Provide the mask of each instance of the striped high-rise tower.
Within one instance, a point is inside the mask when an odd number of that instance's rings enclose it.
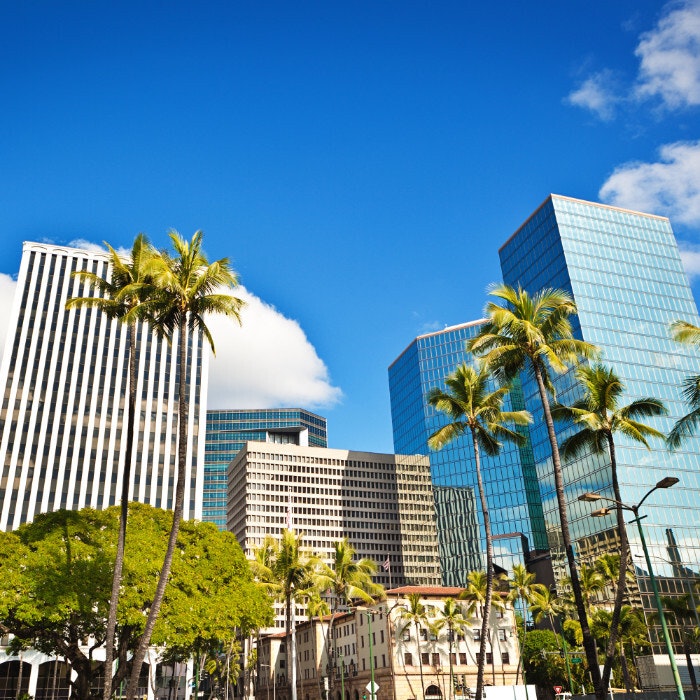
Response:
[[[61,508],[104,507],[118,503],[123,470],[128,388],[128,352],[126,328],[95,309],[64,309],[68,298],[95,294],[71,272],[87,269],[101,276],[110,272],[107,254],[37,243],[25,243],[6,345],[0,369],[0,389],[3,398],[0,413],[0,529],[8,530],[33,519],[36,514]],[[138,364],[136,451],[131,477],[131,499],[168,509],[172,508],[177,468],[177,344],[156,338],[146,325],[138,323],[136,337]],[[207,356],[200,333],[188,338],[190,398],[188,456],[190,477],[187,481],[184,508],[184,518],[201,518],[201,510],[205,415]]]

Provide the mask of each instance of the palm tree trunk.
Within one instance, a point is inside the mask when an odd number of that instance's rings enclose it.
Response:
[[[187,336],[186,315],[181,313],[179,326],[178,367],[179,365],[178,399],[178,474],[176,487],[173,520],[162,568],[145,627],[133,658],[131,673],[127,689],[127,700],[136,700],[136,696],[141,667],[146,654],[163,599],[171,568],[180,524],[182,518],[186,480],[188,403],[186,391],[187,351]]]
[[[454,699],[454,685],[453,662],[453,656],[454,633],[452,627],[448,625],[449,641],[449,662],[450,684],[450,691],[447,696]]]
[[[612,665],[614,660],[620,620],[620,615],[626,588],[626,578],[629,553],[629,545],[624,518],[624,513],[621,503],[621,495],[618,480],[614,440],[611,432],[607,437],[611,463],[612,481],[614,496],[616,503],[616,518],[620,541],[620,560],[617,587],[611,621],[610,634],[606,650],[606,656],[601,681],[601,688],[604,694],[608,688]]]
[[[121,505],[117,546],[105,641],[105,654],[103,700],[110,700],[112,693],[113,666],[117,608],[122,576],[124,558],[128,510],[130,478],[133,454],[134,434],[134,429],[136,421],[136,390],[137,378],[136,355],[136,323],[131,321],[128,325],[128,339],[129,357],[128,362],[129,384],[128,408],[124,466],[121,488]]]
[[[546,389],[541,369],[537,362],[533,362],[533,368],[538,387],[551,449],[555,486],[563,541],[570,573],[570,578],[583,638],[583,644],[596,695],[597,700],[605,700],[606,690],[602,687],[596,649],[589,625],[579,579],[569,526],[568,513],[564,492],[563,475],[558,445]]]
[[[422,695],[420,700],[424,700],[425,696],[425,691],[423,671],[423,667],[421,650],[420,641],[420,631],[418,622],[416,620],[415,624],[416,630],[416,639],[418,651],[419,666],[421,683]]]
[[[488,632],[493,586],[493,547],[488,506],[485,493],[481,470],[479,445],[473,428],[471,432],[475,459],[475,468],[483,518],[486,543],[486,590],[483,611],[477,672],[477,679],[476,696],[477,700],[482,698],[485,663],[486,636]],[[493,650],[492,652],[492,663],[493,661]]]

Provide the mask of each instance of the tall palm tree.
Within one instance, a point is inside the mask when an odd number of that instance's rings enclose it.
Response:
[[[425,699],[425,690],[421,649],[420,643],[422,626],[427,623],[427,617],[425,607],[421,601],[421,597],[419,593],[410,593],[407,597],[407,602],[400,614],[400,619],[404,621],[408,627],[414,626],[416,637],[416,642],[419,664],[422,694],[421,700]]]
[[[360,600],[365,603],[372,603],[375,597],[382,597],[384,593],[383,586],[372,581],[372,576],[376,573],[377,565],[373,560],[365,558],[355,562],[355,550],[346,538],[334,543],[333,559],[331,565],[320,563],[316,581],[319,590],[331,590],[334,598],[332,615],[329,626],[329,641],[333,640],[333,661],[335,662],[336,653],[333,626],[336,615],[341,605],[349,605],[354,601]]]
[[[271,594],[284,603],[285,613],[285,632],[287,655],[290,673],[288,679],[291,697],[296,700],[296,661],[295,638],[293,631],[293,607],[299,601],[312,596],[317,588],[316,579],[320,560],[303,546],[303,535],[290,529],[282,530],[281,539],[266,538],[261,548],[255,552],[251,567],[256,578],[263,583]]]
[[[477,659],[477,669],[485,667],[486,640],[488,641],[491,654],[492,681],[495,686],[495,664],[493,654],[493,645],[490,630],[490,611],[494,609],[501,611],[505,610],[505,601],[500,595],[492,596],[488,616],[486,610],[486,604],[488,585],[488,578],[485,571],[471,571],[467,576],[467,584],[465,588],[459,595],[459,600],[466,600],[468,605],[465,614],[469,617],[482,617],[482,626],[480,630],[479,642],[480,646]],[[477,688],[480,674],[477,672]],[[483,682],[483,669],[482,671],[482,684]]]
[[[566,439],[560,447],[564,458],[574,458],[584,453],[606,454],[610,462],[612,486],[616,505],[616,521],[620,540],[617,588],[611,621],[611,627],[601,682],[603,686],[607,688],[615,652],[620,612],[625,594],[629,556],[629,546],[618,476],[614,434],[619,434],[650,449],[647,438],[651,437],[664,438],[664,434],[639,420],[640,418],[660,416],[666,413],[665,405],[658,399],[649,397],[636,400],[624,406],[620,405],[624,390],[624,384],[611,368],[599,363],[577,368],[576,376],[583,389],[584,396],[571,406],[556,405],[552,409],[552,414],[556,420],[570,421],[581,429]]]
[[[109,244],[105,244],[109,252],[109,270],[104,278],[88,270],[78,270],[72,274],[83,281],[96,292],[99,296],[78,297],[67,300],[66,308],[88,307],[97,309],[110,319],[115,319],[125,326],[127,332],[129,388],[126,423],[126,436],[123,453],[124,465],[121,484],[121,506],[117,545],[105,640],[105,664],[103,696],[104,700],[110,700],[112,693],[112,685],[117,608],[123,568],[128,512],[130,477],[133,457],[134,433],[137,416],[136,407],[137,371],[136,325],[138,320],[146,318],[144,302],[153,292],[152,284],[145,271],[154,251],[145,234],[138,234],[133,243],[130,255],[126,258],[119,255]]]
[[[601,573],[598,572],[595,567],[583,563],[579,568],[579,581],[585,605],[586,617],[590,617],[592,604],[598,593],[604,589],[606,585],[606,581]],[[567,577],[562,580],[565,586],[571,586],[571,578]]]
[[[535,623],[540,623],[546,617],[549,621],[550,626],[553,632],[557,632],[556,618],[562,613],[563,607],[562,603],[553,591],[545,586],[541,590],[532,592],[531,600],[529,606],[529,610],[533,617]]]
[[[611,587],[613,600],[616,598],[618,588],[617,584],[620,576],[620,554],[609,552],[601,555],[596,559],[593,565],[596,571],[602,575],[606,582]],[[625,573],[626,588],[636,580],[628,564],[628,567]]]
[[[694,435],[700,422],[700,375],[690,375],[683,381],[683,396],[691,411],[676,422],[668,436],[667,441],[670,449],[677,449],[685,439]],[[678,342],[700,348],[700,327],[685,321],[678,320],[670,325],[671,337]]]
[[[435,386],[428,395],[428,403],[451,419],[449,423],[439,429],[428,438],[428,445],[433,449],[439,450],[457,438],[466,434],[470,436],[474,455],[474,462],[483,519],[486,544],[486,588],[477,677],[477,698],[481,697],[483,683],[485,648],[492,599],[494,574],[493,563],[493,544],[488,506],[481,469],[481,449],[489,456],[496,456],[502,447],[501,438],[519,444],[525,441],[524,436],[507,427],[506,423],[523,426],[531,422],[531,415],[525,411],[503,411],[503,406],[509,387],[492,388],[492,377],[488,370],[482,366],[476,369],[463,362],[445,381],[447,392]]]
[[[177,340],[178,360],[178,464],[172,526],[161,571],[144,629],[135,652],[127,693],[128,700],[135,700],[140,671],[160,609],[169,577],[183,510],[185,488],[189,475],[187,467],[188,423],[189,405],[187,376],[188,332],[194,343],[194,333],[201,332],[215,353],[214,341],[206,324],[207,317],[214,314],[222,315],[240,323],[240,312],[245,302],[220,290],[237,286],[238,280],[227,258],[210,263],[202,249],[203,232],[197,231],[188,242],[175,231],[171,231],[170,237],[175,253],[173,257],[165,251],[151,258],[146,268],[158,291],[147,305],[156,330],[172,340]]]
[[[563,290],[543,289],[532,296],[520,288],[515,289],[507,285],[494,285],[489,292],[498,301],[489,301],[485,310],[488,319],[477,336],[467,342],[467,349],[484,357],[487,366],[499,371],[507,378],[515,377],[522,371],[529,371],[537,385],[552,455],[552,466],[563,541],[566,553],[578,615],[581,620],[583,641],[598,700],[604,700],[606,689],[601,686],[594,641],[585,615],[585,609],[578,581],[576,560],[570,531],[560,455],[548,396],[555,393],[549,373],[563,374],[575,363],[583,359],[593,359],[599,353],[593,345],[574,338],[571,317],[576,314],[576,306],[572,297]]]
[[[518,602],[520,602],[523,616],[523,637],[521,641],[520,648],[524,647],[525,638],[527,627],[527,610],[533,601],[535,595],[542,596],[549,592],[546,586],[536,582],[536,578],[535,574],[529,572],[523,564],[516,564],[513,568],[513,576],[508,580],[509,590],[508,601],[513,604],[515,610]],[[523,681],[525,675],[523,666]]]
[[[466,629],[468,622],[464,615],[462,606],[452,598],[447,598],[444,602],[443,607],[439,612],[440,617],[437,621],[440,627],[447,627],[448,632],[450,687],[450,693],[454,698],[454,679],[453,648],[455,636],[461,634]]]

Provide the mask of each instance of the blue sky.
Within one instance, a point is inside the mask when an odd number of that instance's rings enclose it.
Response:
[[[242,329],[215,324],[218,357],[212,364],[211,400],[216,407],[302,405],[328,417],[330,446],[377,451],[393,450],[386,368],[416,335],[479,317],[488,283],[500,279],[497,249],[550,192],[670,215],[691,277],[700,271],[700,6],[698,2],[451,2],[139,2],[40,2],[4,3],[0,25],[0,216],[4,253],[0,263],[0,323],[6,318],[24,240],[81,241],[127,247],[140,230],[164,247],[170,227],[187,236],[202,228],[209,257],[231,256],[249,302]]]

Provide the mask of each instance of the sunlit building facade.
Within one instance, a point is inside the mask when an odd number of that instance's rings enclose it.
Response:
[[[228,530],[236,536],[247,556],[251,557],[267,536],[279,538],[283,530],[290,527],[303,535],[303,545],[330,563],[335,544],[346,537],[355,550],[357,558],[368,558],[380,565],[388,561],[388,568],[379,567],[373,580],[385,586],[429,584],[439,585],[440,573],[432,489],[428,460],[424,457],[374,453],[263,442],[247,442],[229,466]],[[280,606],[276,611],[278,624],[282,629],[282,610]],[[297,614],[304,615],[304,610],[300,607]]]
[[[445,379],[461,363],[474,361],[465,352],[465,343],[479,332],[482,321],[474,321],[417,337],[388,368],[394,443],[396,453],[425,455],[429,459],[435,496],[443,585],[453,586],[464,585],[468,571],[484,568],[485,546],[482,513],[478,501],[473,449],[469,435],[461,437],[439,451],[428,450],[427,438],[448,421],[447,417],[428,405],[427,398],[432,387],[444,388]],[[546,549],[547,542],[537,480],[531,451],[528,444],[521,447],[506,443],[498,457],[482,454],[482,468],[493,533],[498,539],[495,545],[495,563],[510,571],[515,563],[521,563],[531,554]],[[507,399],[506,408],[520,408],[521,395],[517,384]]]
[[[124,471],[128,385],[128,351],[126,327],[91,308],[65,310],[67,299],[96,294],[72,272],[87,269],[101,276],[109,275],[109,260],[105,254],[47,244],[25,243],[0,374],[2,405],[0,411],[0,529],[9,530],[33,519],[36,514],[60,509],[103,508],[119,502],[122,475]],[[136,331],[136,350],[138,362],[136,453],[130,479],[130,498],[166,509],[172,508],[177,472],[178,387],[177,343],[169,344],[139,322]],[[204,428],[200,406],[205,400],[207,359],[200,333],[188,337],[188,378],[190,390],[187,455],[189,478],[185,481],[184,518],[201,518],[203,443],[199,438]]]
[[[254,441],[322,447],[327,447],[327,419],[306,410],[297,408],[277,408],[273,409],[249,409],[233,410],[219,409],[207,411],[202,519],[214,523],[221,529],[226,529],[227,519],[227,476],[228,466],[247,441]]]
[[[566,289],[574,295],[578,309],[576,336],[600,347],[604,363],[611,365],[626,385],[625,403],[651,395],[665,401],[669,416],[648,421],[664,433],[688,410],[681,397],[683,378],[700,370],[699,356],[693,349],[672,341],[669,334],[669,324],[678,318],[699,324],[698,315],[669,219],[554,195],[549,197],[499,251],[504,282],[534,292],[549,287]],[[670,489],[656,491],[643,506],[645,534],[666,595],[688,593],[687,574],[695,578],[700,567],[700,438],[689,439],[677,452],[669,452],[662,441],[652,441],[651,451],[620,436],[616,437],[619,478],[624,502],[635,505],[663,476],[675,476],[681,481]],[[617,543],[614,517],[590,518],[590,512],[598,506],[576,500],[583,492],[596,491],[612,499],[610,464],[605,457],[586,455],[564,464],[565,487],[573,536],[579,541],[578,553],[599,552],[603,542]],[[561,562],[559,519],[552,477],[550,451],[534,381],[523,381],[525,405],[533,413],[532,446],[553,559]],[[652,611],[651,591],[635,525],[628,527],[644,609]],[[557,400],[568,405],[579,396],[572,372],[557,380]],[[569,434],[560,429],[560,441]]]

